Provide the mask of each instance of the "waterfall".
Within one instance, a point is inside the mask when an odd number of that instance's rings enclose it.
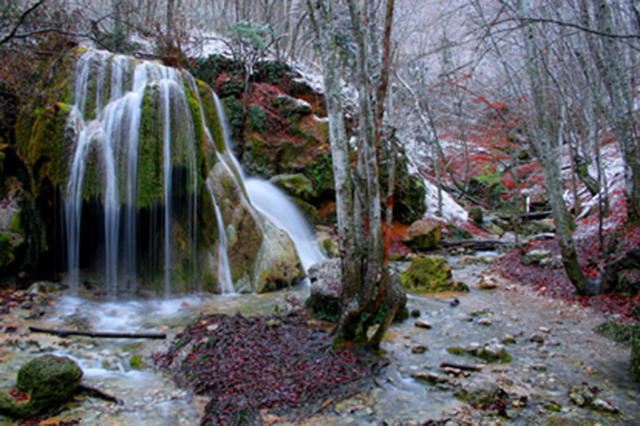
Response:
[[[245,181],[245,186],[253,205],[273,222],[283,229],[291,236],[301,261],[305,270],[315,263],[322,260],[324,257],[318,246],[314,235],[310,227],[295,205],[284,192],[269,182],[261,179],[254,178],[250,178]]]
[[[218,231],[218,260],[217,264],[218,280],[223,294],[233,293],[235,291],[231,275],[231,270],[228,257],[228,246],[226,232],[223,218],[210,182],[209,181],[207,187],[212,198],[215,211]]]
[[[85,177],[90,156],[94,154],[99,158],[99,170],[104,220],[104,240],[105,282],[108,296],[114,299],[122,288],[132,293],[135,289],[137,269],[138,171],[140,130],[145,92],[152,87],[157,87],[162,115],[162,129],[164,220],[164,289],[167,296],[171,293],[172,253],[172,184],[173,180],[172,149],[173,138],[179,131],[172,128],[172,122],[181,121],[183,139],[194,141],[193,126],[189,124],[191,120],[180,71],[154,63],[137,61],[132,58],[100,51],[89,50],[81,54],[76,65],[72,108],[67,125],[75,131],[76,137],[64,197],[64,213],[67,256],[68,281],[73,293],[78,291],[83,200]],[[195,148],[191,147],[189,152],[188,167],[191,171],[190,183],[193,195],[188,207],[188,236],[191,255],[190,273],[192,280],[195,272],[195,242],[198,183]],[[185,113],[172,117],[172,105],[176,97]],[[123,227],[121,231],[121,217],[124,213]]]
[[[280,217],[263,205],[264,216],[253,207],[244,184],[242,169],[228,147],[229,131],[221,101],[209,87],[207,93],[190,74],[152,62],[102,51],[87,50],[78,53],[65,134],[71,135],[66,183],[62,189],[68,282],[73,293],[78,294],[81,268],[90,271],[89,279],[96,280],[96,268],[104,278],[104,288],[108,298],[114,299],[125,293],[131,297],[137,290],[139,277],[168,298],[176,288],[185,291],[219,288],[223,293],[235,293],[231,272],[229,246],[239,251],[239,230],[235,222],[225,224],[224,219],[235,221],[242,215],[249,215],[241,230],[258,244],[249,257],[251,261],[238,270],[238,288],[249,292],[262,276],[279,283],[282,279],[269,277],[270,271],[281,270],[281,257],[264,255],[272,248],[287,247],[283,253],[292,254],[290,240],[268,223],[267,216]],[[287,226],[295,220],[288,217],[278,224],[292,237],[306,267],[320,258],[319,250],[313,255],[311,230],[301,234],[304,220],[294,229]],[[204,114],[215,105],[224,139],[215,141],[207,123],[211,118]],[[203,254],[211,260],[216,251],[218,257],[208,267],[217,271],[217,278],[197,265]],[[228,187],[209,181],[217,163],[222,174]],[[217,227],[218,241],[212,240],[202,233],[210,226]],[[296,270],[302,272],[295,255],[289,275],[295,279]],[[199,232],[198,217],[211,221]],[[202,196],[211,201],[211,205],[201,206]],[[282,199],[273,199],[273,206],[282,206]],[[294,205],[286,205],[285,209],[296,214]],[[233,194],[231,204],[227,199],[226,190]],[[201,185],[206,178],[206,188]]]

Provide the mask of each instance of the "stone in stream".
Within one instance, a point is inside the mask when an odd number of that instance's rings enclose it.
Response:
[[[415,327],[426,329],[431,329],[432,327],[432,325],[428,322],[424,320],[418,320],[414,322]]]
[[[83,373],[79,366],[71,358],[51,355],[45,355],[28,362],[19,369],[17,376],[17,382],[16,387],[18,391],[24,394],[26,398],[16,398],[17,393],[10,391],[0,395],[0,411],[13,417],[25,419],[32,418],[42,413],[55,408],[70,399],[76,391],[80,383]]]
[[[412,353],[417,354],[422,354],[427,351],[427,346],[423,345],[417,345],[412,348]]]

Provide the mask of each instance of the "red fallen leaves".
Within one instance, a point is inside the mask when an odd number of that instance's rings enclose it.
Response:
[[[332,349],[332,337],[325,332],[308,326],[306,322],[308,317],[300,312],[284,316],[274,315],[253,317],[212,315],[201,318],[178,335],[168,352],[153,355],[154,361],[162,368],[175,370],[178,383],[191,388],[198,394],[211,396],[202,424],[220,424],[245,422],[252,423],[258,419],[258,410],[266,409],[281,410],[300,407],[304,404],[323,401],[330,396],[335,399],[352,391],[371,369],[363,360],[350,351]]]
[[[605,294],[594,296],[581,296],[576,294],[575,288],[570,282],[564,268],[547,268],[536,265],[523,265],[519,250],[515,250],[508,253],[497,261],[495,266],[503,276],[513,281],[533,288],[540,294],[578,304],[604,312],[620,315],[623,321],[638,322],[636,309],[640,306],[640,295]],[[583,235],[576,239],[580,263],[586,274],[593,279],[598,275],[597,266],[600,261],[599,254],[599,245],[595,237],[588,238]],[[629,249],[640,245],[640,228],[636,227],[618,228],[606,237],[605,245],[615,236],[617,248]],[[549,250],[554,254],[560,253],[557,241],[555,240],[537,241],[531,243],[527,250],[536,248]]]

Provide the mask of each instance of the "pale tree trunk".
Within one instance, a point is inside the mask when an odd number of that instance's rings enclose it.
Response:
[[[622,65],[625,60],[620,49],[618,42],[611,37],[600,37],[602,47],[600,60],[595,61],[609,94],[611,103],[611,126],[625,158],[625,176],[628,216],[630,221],[640,221],[640,157],[638,153],[638,145],[634,133],[637,128],[637,120],[634,113],[633,100],[629,83],[626,78],[627,74]],[[612,10],[609,0],[592,0],[598,30],[604,33],[611,34],[617,32],[614,23]],[[583,2],[585,16],[589,14],[587,3]]]
[[[325,96],[329,118],[329,132],[336,197],[336,207],[343,288],[341,300],[338,334],[344,333],[346,327],[344,324],[353,322],[353,318],[358,316],[362,309],[356,296],[362,281],[362,267],[357,251],[354,217],[354,190],[352,178],[352,167],[350,159],[341,94],[340,61],[336,43],[331,2],[322,0],[307,0],[307,5],[316,30],[316,35],[323,64],[323,73],[325,88]],[[347,333],[355,335],[356,330],[348,329]]]
[[[518,12],[523,30],[527,71],[531,86],[535,116],[535,124],[531,126],[536,146],[535,151],[539,157],[542,165],[546,188],[552,210],[556,228],[556,233],[560,247],[564,267],[571,282],[580,294],[597,294],[600,288],[588,280],[580,267],[574,242],[571,234],[572,222],[563,197],[563,181],[561,176],[559,160],[561,156],[560,147],[553,144],[554,139],[551,121],[548,115],[547,101],[545,95],[540,59],[535,45],[535,34],[532,26],[529,22],[529,9],[528,0],[519,0]]]
[[[355,172],[350,162],[341,98],[340,81],[340,65],[333,21],[332,2],[325,0],[307,0],[308,9],[315,29],[322,59],[329,124],[337,207],[339,241],[342,264],[342,287],[339,319],[335,330],[337,342],[349,342],[368,343],[377,348],[383,335],[398,307],[392,302],[399,300],[397,290],[386,280],[383,268],[384,248],[382,237],[381,197],[379,183],[378,146],[380,136],[372,103],[375,94],[368,79],[368,28],[363,17],[360,3],[356,0],[350,0],[348,4],[354,38],[357,48],[355,76],[355,84],[359,91],[360,118],[359,123],[359,139],[356,150],[357,166]],[[367,330],[383,299],[392,305],[387,306],[387,316],[379,328],[375,339],[368,340]],[[378,90],[378,102],[384,102],[385,87],[382,91]],[[388,73],[388,58],[380,71]],[[368,232],[364,232],[364,218],[368,223]],[[369,320],[365,320],[365,313],[369,313]],[[385,56],[390,51],[385,49]]]

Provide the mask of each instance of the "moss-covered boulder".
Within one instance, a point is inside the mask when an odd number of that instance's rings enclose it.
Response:
[[[469,292],[468,286],[462,282],[453,281],[452,277],[451,268],[447,261],[441,257],[420,256],[413,259],[411,265],[400,276],[401,281],[407,290],[417,292],[439,292],[450,291]]]
[[[416,250],[421,251],[433,250],[437,247],[440,241],[442,228],[440,224],[431,220],[425,219],[414,222],[407,230],[403,238],[403,242]]]
[[[297,174],[289,174],[277,175],[270,179],[271,182],[285,191],[292,197],[306,201],[313,199],[316,195],[313,185],[310,179],[303,174],[299,173]]]
[[[83,373],[79,366],[70,358],[51,355],[44,355],[23,365],[18,372],[16,388],[18,392],[8,392],[0,396],[0,411],[17,418],[31,418],[56,407],[70,399],[76,391],[80,383]]]

